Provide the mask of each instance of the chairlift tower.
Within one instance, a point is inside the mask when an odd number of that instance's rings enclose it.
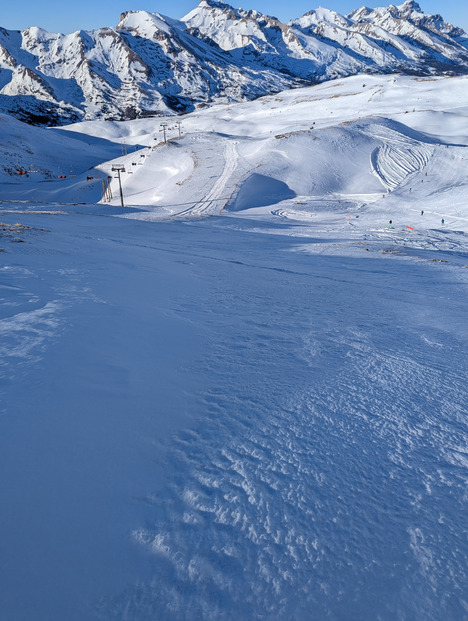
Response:
[[[164,141],[165,144],[167,142],[166,137],[166,130],[168,126],[168,123],[166,122],[162,122],[160,125],[161,129],[158,131],[163,131]]]
[[[119,187],[120,192],[121,204],[122,208],[124,208],[124,204],[122,187],[121,182],[121,172],[125,172],[125,166],[122,164],[115,164],[117,165],[113,165],[111,170],[118,173]]]
[[[178,128],[179,136],[180,139],[181,137],[181,121],[178,121],[175,123]]]

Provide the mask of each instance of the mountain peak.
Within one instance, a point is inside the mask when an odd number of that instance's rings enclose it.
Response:
[[[206,5],[212,8],[228,9],[233,8],[232,6],[222,0],[201,0],[199,4],[200,5]]]
[[[195,8],[191,13],[197,11],[209,9],[213,9],[221,11],[230,11],[234,10],[232,6],[222,0],[200,0],[199,4]]]
[[[424,14],[419,4],[414,0],[406,0],[404,3],[396,7],[397,10],[401,17],[406,17],[404,18],[410,17],[413,13]]]
[[[319,7],[306,13],[300,18],[296,20],[292,20],[289,24],[295,25],[299,25],[304,28],[321,23],[327,23],[345,27],[350,26],[350,20],[336,12],[330,9]]]
[[[468,74],[468,51],[462,39],[463,31],[446,23],[440,15],[424,14],[415,0],[373,9],[363,6],[346,16],[321,7],[287,24],[254,10],[236,9],[223,0],[203,0],[181,21],[143,10],[124,12],[117,27],[78,32],[73,35],[52,34],[35,27],[19,32],[0,29],[0,108],[21,118],[53,123],[100,118],[120,120],[140,116],[186,112],[215,101],[252,99],[283,90],[362,73],[405,73],[422,76]]]
[[[410,9],[418,12],[422,12],[420,5],[414,0],[405,0],[405,2],[401,4],[398,8],[402,10],[408,10]]]
[[[136,11],[128,11],[121,14],[121,20],[116,29],[136,32],[141,36],[148,38],[152,37],[155,31],[162,31],[167,34],[171,34],[171,29],[167,19],[163,16],[157,13],[152,13],[142,10]]]

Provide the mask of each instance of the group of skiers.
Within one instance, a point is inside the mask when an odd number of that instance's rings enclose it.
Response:
[[[393,223],[392,220],[389,220],[389,224],[388,222],[389,227],[391,227]],[[445,223],[445,221],[443,217],[441,220],[441,224],[444,225]],[[421,210],[421,216],[425,215],[424,214],[424,210]]]

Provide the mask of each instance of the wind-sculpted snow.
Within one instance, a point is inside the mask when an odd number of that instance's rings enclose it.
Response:
[[[57,621],[335,620],[461,620],[467,613],[467,563],[466,488],[468,427],[466,296],[468,259],[466,78],[424,80],[404,77],[360,76],[238,104],[220,105],[183,116],[180,128],[168,122],[166,145],[155,119],[79,123],[67,129],[38,129],[3,116],[0,218],[0,498],[0,618]],[[73,165],[74,177],[56,178],[52,171]],[[122,209],[115,164],[120,164],[124,204]],[[30,172],[12,176],[7,169],[15,166]],[[14,135],[23,149],[14,153]]]
[[[210,275],[211,286],[201,306],[186,300],[174,306],[174,313],[209,328],[210,347],[200,364],[211,386],[197,397],[196,410],[200,413],[193,425],[157,449],[158,461],[171,469],[170,481],[149,491],[143,504],[149,507],[147,526],[133,530],[133,538],[151,556],[152,577],[111,602],[101,602],[102,619],[224,619],[397,618],[401,617],[457,619],[462,612],[466,577],[463,493],[467,438],[464,345],[450,330],[461,326],[461,314],[451,315],[446,331],[437,319],[439,307],[432,307],[429,318],[421,316],[406,268],[372,260],[364,265],[343,264],[343,259],[304,261],[270,260],[270,249],[262,242],[256,251],[237,251],[235,261],[216,252],[222,280]],[[424,276],[416,298],[425,299]],[[403,308],[412,299],[408,316]]]
[[[48,302],[44,307],[30,312],[19,313],[10,317],[0,320],[0,336],[2,340],[2,345],[0,348],[0,353],[3,365],[5,364],[5,360],[11,357],[21,359],[34,361],[38,359],[33,356],[41,347],[46,339],[51,337],[57,333],[58,325],[56,314],[60,310],[60,306],[55,302]]]
[[[9,535],[3,542],[3,610],[7,613],[23,610],[48,619],[266,619],[409,617],[460,619],[464,609],[466,538],[464,487],[467,463],[465,326],[466,244],[463,236],[443,231],[411,236],[383,229],[358,233],[342,215],[327,227],[326,215],[304,225],[225,218],[154,223],[81,215],[2,214],[2,218],[44,222],[51,233],[27,239],[24,253],[12,249],[4,256],[8,264],[24,264],[21,283],[30,303],[52,312],[51,299],[61,304],[59,325],[33,311],[29,321],[3,324],[18,340],[41,335],[40,356],[27,360],[3,355],[2,428],[3,502],[0,513]],[[14,272],[3,271],[3,303],[16,300]],[[47,549],[47,569],[36,550]]]

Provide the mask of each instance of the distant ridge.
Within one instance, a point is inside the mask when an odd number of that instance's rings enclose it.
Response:
[[[50,33],[36,27],[17,32],[0,28],[0,110],[34,124],[53,125],[100,118],[122,120],[154,115],[186,112],[217,101],[247,100],[282,90],[361,73],[377,74],[402,73],[413,75],[468,75],[468,38],[462,29],[445,22],[441,16],[424,14],[417,2],[409,0],[400,5],[370,9],[364,6],[345,16],[324,8],[317,8],[286,24],[273,17],[254,11],[245,11],[216,0],[201,0],[200,4],[180,21],[145,11],[124,12],[116,28],[103,28],[87,32],[82,30],[68,35]]]

